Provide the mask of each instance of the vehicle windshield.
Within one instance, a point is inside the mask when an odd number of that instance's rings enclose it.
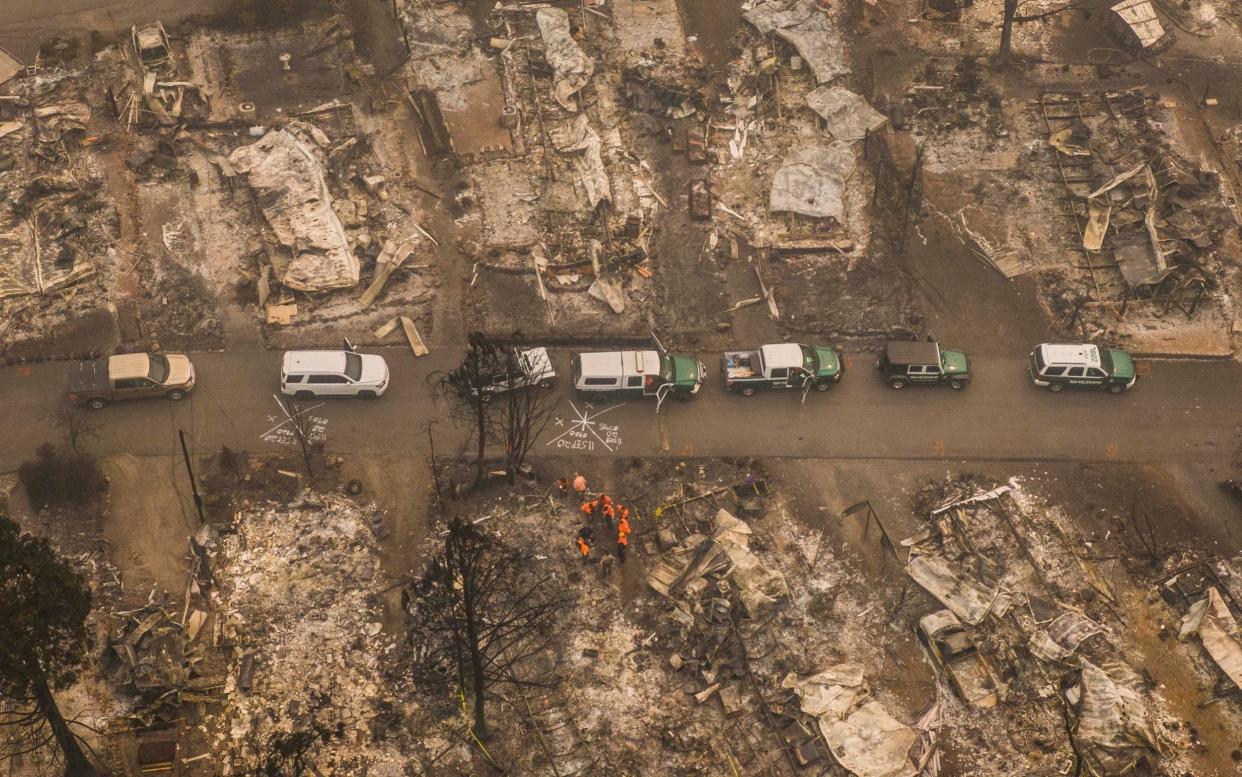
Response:
[[[1105,373],[1111,375],[1114,371],[1114,366],[1110,351],[1103,347],[1096,347],[1099,353],[1101,366]]]
[[[663,383],[673,383],[675,379],[675,362],[671,355],[663,354],[660,358],[660,376]]]
[[[1042,350],[1038,348],[1033,352],[1033,356],[1036,366],[1038,372],[1043,372],[1046,365],[1042,357]]]
[[[346,362],[345,369],[345,373],[348,378],[356,382],[360,380],[362,372],[362,361],[361,356],[355,353],[345,353]]]
[[[818,372],[822,366],[820,362],[819,356],[815,349],[808,346],[803,345],[802,348],[804,370],[805,369],[812,372]]]
[[[166,357],[161,354],[152,354],[149,358],[149,369],[148,378],[158,384],[163,384],[169,375],[170,369],[169,363]]]

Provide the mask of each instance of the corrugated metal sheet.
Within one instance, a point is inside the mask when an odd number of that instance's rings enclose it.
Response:
[[[1132,30],[1144,48],[1149,47],[1156,43],[1165,35],[1165,31],[1157,16],[1154,8],[1149,0],[1124,0],[1110,7]]]

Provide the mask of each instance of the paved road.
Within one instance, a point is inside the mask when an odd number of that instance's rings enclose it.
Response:
[[[558,388],[558,418],[537,446],[537,452],[599,456],[630,455],[776,456],[838,458],[1141,461],[1230,463],[1242,438],[1242,365],[1231,362],[1155,361],[1140,364],[1142,377],[1134,390],[1119,396],[1093,392],[1050,394],[1029,385],[1022,360],[975,360],[975,384],[961,393],[933,387],[896,392],[877,381],[868,354],[848,356],[844,381],[827,393],[811,393],[803,407],[796,392],[776,392],[745,398],[722,391],[715,354],[701,355],[711,374],[701,394],[688,402],[668,401],[658,416],[652,400],[588,404],[573,397],[563,382]],[[248,451],[277,450],[282,416],[274,397],[279,354],[259,351],[196,354],[201,383],[191,398],[179,403],[153,400],[114,405],[92,414],[101,425],[96,447],[98,453],[175,454],[177,428],[185,428],[203,453],[227,446]],[[324,420],[328,449],[340,453],[419,453],[425,446],[425,422],[442,416],[426,397],[423,380],[431,371],[450,366],[454,355],[446,352],[415,361],[404,348],[386,351],[393,375],[390,391],[376,402],[340,399],[317,403],[311,414]],[[42,441],[58,437],[53,415],[64,399],[65,363],[0,368],[0,401],[8,427],[0,440],[0,471],[11,471]],[[437,424],[440,453],[454,451],[462,435],[445,420]],[[554,355],[563,372],[568,366],[568,352]]]
[[[83,29],[103,31],[106,35],[127,34],[131,25],[159,19],[170,25],[190,15],[222,12],[226,4],[219,0],[52,0],[1,0],[0,5],[0,45],[24,62],[31,63],[40,43],[52,37]]]

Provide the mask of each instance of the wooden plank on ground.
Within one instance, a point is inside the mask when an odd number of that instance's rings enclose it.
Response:
[[[407,317],[403,316],[399,318],[405,334],[415,356],[419,357],[427,355],[429,351],[417,330],[412,320]]]
[[[382,340],[398,328],[401,324],[400,317],[394,317],[373,331],[374,337],[378,340]]]
[[[372,282],[359,298],[359,302],[363,308],[369,307],[379,295],[392,273],[402,265],[408,259],[412,252],[414,244],[410,241],[403,242],[399,246],[388,240],[380,256],[377,260],[375,274]]]

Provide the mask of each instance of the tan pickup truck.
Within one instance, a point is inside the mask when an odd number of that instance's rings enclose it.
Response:
[[[196,379],[195,368],[186,355],[179,354],[140,353],[110,356],[106,359],[80,363],[71,370],[69,377],[69,399],[76,404],[84,404],[98,410],[113,401],[161,396],[178,401],[193,389]]]

